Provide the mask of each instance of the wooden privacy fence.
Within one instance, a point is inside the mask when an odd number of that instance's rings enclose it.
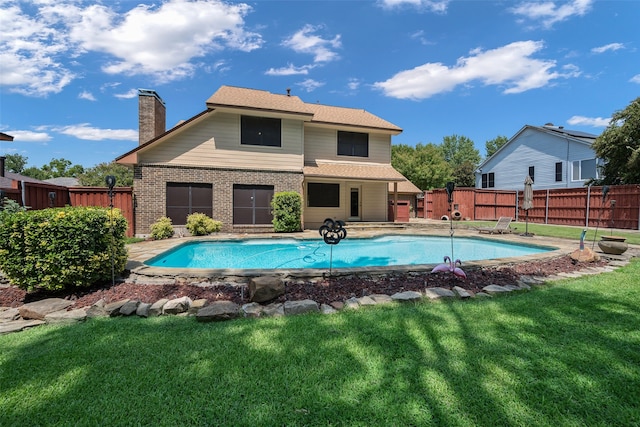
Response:
[[[603,186],[541,190],[533,190],[533,208],[528,210],[528,221],[534,223],[581,226],[629,229],[640,229],[640,185],[620,185],[611,187],[603,204]],[[525,220],[526,212],[520,208],[523,201],[523,190],[515,191],[497,191],[471,188],[459,188],[454,191],[453,200],[453,213],[462,219],[477,220],[496,220],[502,216],[508,216],[521,221]],[[443,188],[425,192],[425,218],[438,219],[450,215],[447,194]]]
[[[15,201],[22,206],[26,206],[30,209],[37,210],[53,207],[76,206],[89,206],[110,207],[110,200],[107,187],[66,187],[47,184],[22,181],[17,181],[17,188],[3,188],[6,197]],[[134,233],[134,215],[133,192],[132,187],[115,187],[113,191],[113,207],[119,209],[128,222],[127,237],[132,237]]]

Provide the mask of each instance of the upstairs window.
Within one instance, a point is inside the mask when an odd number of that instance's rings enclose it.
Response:
[[[555,182],[562,182],[563,180],[563,170],[562,172],[563,167],[561,166],[563,166],[562,162],[558,162],[556,163],[555,164]]]
[[[368,157],[368,139],[369,135],[366,133],[338,131],[338,147],[337,154],[343,156]]]
[[[535,172],[535,167],[533,166],[529,166],[528,170],[528,174],[532,181],[535,182],[535,176],[534,178]]]
[[[279,119],[250,116],[241,116],[241,145],[249,145],[275,147],[281,147],[281,120]]]
[[[600,159],[585,159],[587,160],[573,161],[572,164],[572,181],[582,181],[590,179],[601,179],[600,168],[599,166],[603,163]]]
[[[482,174],[482,188],[494,188],[495,186],[495,179],[493,171],[492,173],[486,173]]]

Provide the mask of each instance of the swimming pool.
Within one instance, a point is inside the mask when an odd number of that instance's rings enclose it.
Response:
[[[426,236],[406,236],[395,235],[370,238],[355,238],[342,240],[338,245],[326,245],[323,240],[304,240],[283,238],[271,239],[255,239],[231,241],[199,241],[182,244],[145,262],[146,266],[157,267],[210,269],[328,269],[399,266],[442,263],[444,255],[451,256],[451,241],[450,237]],[[551,251],[556,248],[511,243],[472,238],[456,237],[453,241],[453,255],[464,262],[523,256]]]

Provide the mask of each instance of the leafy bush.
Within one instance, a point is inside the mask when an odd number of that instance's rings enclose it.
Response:
[[[214,220],[206,215],[202,213],[194,213],[187,216],[186,227],[189,232],[194,236],[198,236],[207,235],[215,232],[219,232],[222,226],[222,222]]]
[[[151,236],[153,240],[159,240],[169,238],[174,235],[174,231],[171,219],[167,217],[162,217],[150,226]]]
[[[78,207],[66,207],[13,213],[0,215],[0,268],[13,284],[29,291],[39,288],[50,290],[55,290],[73,287],[86,287],[111,278],[113,261],[114,273],[119,274],[123,271],[127,260],[127,251],[124,242],[127,222],[118,209]]]
[[[273,211],[273,224],[275,232],[295,232],[301,230],[301,213],[302,199],[299,193],[295,192],[281,192],[274,194],[271,204]]]
[[[29,208],[22,206],[14,200],[7,198],[3,198],[5,199],[0,199],[0,213],[11,214],[11,213],[24,212]]]

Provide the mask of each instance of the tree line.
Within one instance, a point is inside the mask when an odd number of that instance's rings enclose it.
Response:
[[[22,175],[43,181],[48,179],[64,177],[67,178],[77,178],[80,186],[93,186],[104,187],[106,177],[112,175],[116,177],[116,186],[123,187],[133,186],[133,172],[132,168],[112,162],[110,163],[102,163],[90,168],[85,168],[80,165],[73,165],[71,161],[63,158],[53,159],[48,163],[39,168],[37,167],[26,167],[28,161],[28,157],[18,154],[6,154],[5,168],[10,172]]]

